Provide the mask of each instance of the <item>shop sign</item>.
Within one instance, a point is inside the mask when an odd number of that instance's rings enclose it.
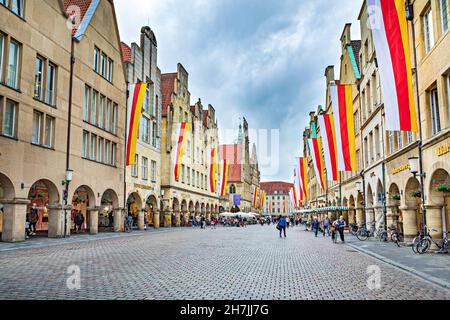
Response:
[[[399,173],[410,169],[410,164],[408,163],[409,164],[405,164],[396,168],[392,169],[391,174],[394,175],[395,175]]]
[[[449,153],[450,151],[450,145],[446,145],[448,146],[442,146],[437,148],[436,151],[436,155],[439,157]]]
[[[154,191],[154,187],[152,187],[140,184],[135,183],[134,186],[135,188],[140,189]]]

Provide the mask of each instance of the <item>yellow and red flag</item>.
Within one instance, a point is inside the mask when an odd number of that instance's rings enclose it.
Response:
[[[316,177],[323,191],[325,188],[325,183],[324,168],[323,153],[321,137],[317,136],[316,124],[313,121],[311,129],[311,137],[308,141],[309,148],[313,158],[314,166],[316,174]]]
[[[303,157],[302,156],[299,160],[299,170],[300,168],[299,175],[300,182],[301,184],[301,188],[303,196],[303,201],[305,201],[309,196],[309,189],[307,171],[307,159]]]
[[[405,131],[418,132],[418,121],[415,107],[412,77],[412,71],[408,30],[407,25],[405,2],[404,0],[367,0],[367,4],[372,30],[374,44],[377,54],[377,58],[380,77],[384,100],[384,105],[386,124],[386,130],[391,131]]]
[[[335,127],[335,131],[337,151],[338,167],[338,171],[357,171],[356,147],[355,138],[355,132],[354,119],[353,106],[352,85],[333,85],[330,87]]]
[[[257,186],[253,186],[253,208],[257,209],[257,203],[259,188]]]
[[[228,179],[229,175],[229,171],[230,161],[228,160],[223,160],[223,163],[221,167],[221,181],[220,196],[223,197],[226,195],[227,191]]]
[[[338,168],[338,162],[336,141],[336,137],[334,120],[334,116],[331,114],[326,114],[324,115],[320,115],[318,116],[320,131],[323,138],[323,142],[325,163],[327,171],[328,180],[333,181],[339,181]]]
[[[260,209],[264,209],[265,205],[266,192],[265,190],[261,190],[260,193]]]
[[[136,146],[138,137],[138,128],[139,130],[141,116],[144,99],[148,84],[146,83],[138,83],[129,85],[129,89],[130,97],[128,98],[127,111],[127,121],[126,144],[126,166],[134,165],[135,163]]]
[[[175,136],[177,139],[176,153],[174,155],[175,159],[174,160],[174,175],[175,181],[179,181],[180,179],[180,174],[182,161],[184,154],[184,150],[188,135],[190,125],[186,122],[182,122],[177,125],[176,135]]]
[[[214,193],[216,192],[217,180],[217,173],[218,159],[217,148],[212,148],[210,154],[210,168],[209,172],[210,190],[213,194]]]

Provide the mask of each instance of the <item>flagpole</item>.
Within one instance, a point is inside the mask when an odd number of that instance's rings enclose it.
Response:
[[[419,171],[421,190],[422,205],[423,227],[423,231],[424,235],[427,235],[427,225],[425,199],[425,190],[424,186],[425,174],[423,168],[423,133],[422,126],[420,101],[419,82],[418,70],[417,63],[417,59],[416,38],[414,24],[414,17],[413,6],[410,1],[411,0],[406,0],[406,14],[407,20],[411,22],[412,36],[413,40],[414,60],[414,65],[416,85],[415,86],[416,92],[416,96],[418,111],[417,116],[418,114],[419,139],[418,143],[419,165]]]
[[[126,85],[126,100],[125,107],[126,105],[125,119],[125,129],[124,158],[123,162],[124,184],[123,196],[124,204],[124,214],[126,213],[127,205],[127,196],[126,191],[127,187],[126,178],[126,173],[127,163],[126,165],[127,159],[127,141],[128,121],[128,109],[129,89],[129,83],[127,80]],[[123,221],[124,217],[122,217]]]

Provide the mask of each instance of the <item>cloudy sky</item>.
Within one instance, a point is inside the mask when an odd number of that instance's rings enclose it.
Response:
[[[324,71],[326,66],[335,64],[337,78],[341,51],[339,39],[345,23],[352,22],[352,39],[359,39],[359,26],[357,18],[363,0],[165,0],[115,0],[122,40],[127,43],[138,42],[140,29],[143,25],[149,25],[155,33],[158,41],[158,64],[163,73],[174,72],[179,61],[189,73],[189,89],[191,93],[191,105],[201,98],[204,106],[211,104],[215,107],[221,131],[221,143],[233,143],[237,136],[224,130],[236,130],[242,117],[246,118],[251,129],[261,130],[251,134],[251,140],[257,144],[263,181],[272,180],[292,181],[295,157],[301,155],[301,134],[308,122],[308,114],[325,101],[325,84]],[[264,130],[268,130],[266,135],[269,139],[264,138]]]

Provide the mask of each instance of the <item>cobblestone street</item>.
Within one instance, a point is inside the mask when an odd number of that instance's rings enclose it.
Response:
[[[303,231],[300,227],[288,229],[288,239],[279,239],[273,226],[253,226],[246,228],[219,228],[215,230],[181,229],[171,232],[158,232],[140,233],[135,235],[51,246],[46,246],[0,252],[0,299],[129,299],[133,300],[150,299],[227,299],[259,300],[264,299],[286,300],[296,299],[450,299],[449,291],[358,252],[343,244],[333,245],[329,239],[313,239],[312,233]],[[81,290],[71,290],[67,288],[68,268],[72,265],[79,266],[81,273]],[[368,290],[367,281],[369,277],[367,270],[372,264],[381,268],[381,288],[377,290]]]

